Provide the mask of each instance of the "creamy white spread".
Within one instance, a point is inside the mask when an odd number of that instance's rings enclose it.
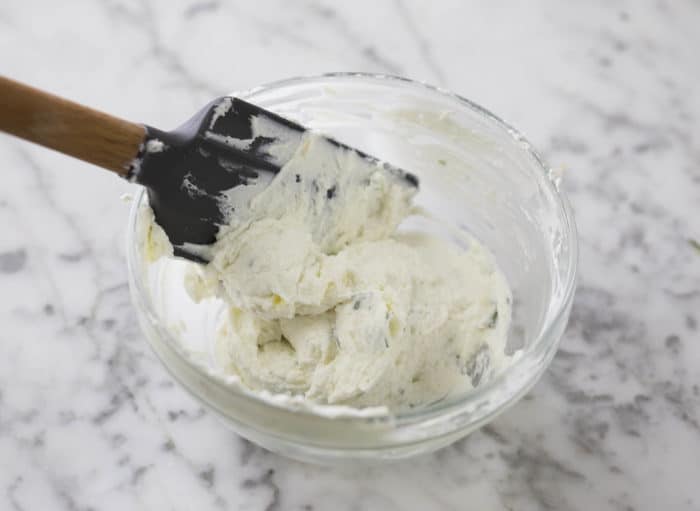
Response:
[[[315,403],[340,404],[358,407],[382,405],[395,409],[431,403],[453,393],[469,389],[498,371],[506,362],[505,347],[511,315],[511,294],[507,283],[487,249],[473,239],[465,250],[426,233],[396,231],[402,220],[415,212],[411,202],[416,190],[401,177],[349,151],[340,151],[322,138],[307,133],[291,159],[272,180],[251,195],[234,189],[224,198],[233,204],[228,225],[222,228],[210,252],[211,262],[205,266],[193,264],[184,284],[195,301],[214,296],[226,302],[228,310],[215,342],[215,360],[222,372],[237,376],[249,389],[302,396]],[[150,261],[163,254],[172,255],[172,249],[148,210],[145,225],[145,255]]]

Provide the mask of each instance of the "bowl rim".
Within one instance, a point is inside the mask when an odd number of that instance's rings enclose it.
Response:
[[[536,339],[508,368],[469,392],[428,406],[388,413],[396,426],[426,421],[459,412],[470,403],[479,400],[500,386],[503,380],[518,372],[524,372],[532,358],[538,355],[552,359],[562,336],[554,332],[563,316],[567,314],[576,288],[578,264],[578,239],[573,209],[566,195],[552,175],[552,171],[538,152],[519,130],[484,107],[450,90],[421,81],[394,75],[360,72],[331,72],[304,76],[299,76],[273,81],[247,89],[230,93],[245,98],[267,91],[322,80],[365,80],[411,86],[439,94],[453,100],[474,111],[504,130],[535,162],[544,173],[543,180],[555,199],[560,212],[558,216],[567,234],[567,247],[566,273],[562,279],[563,291],[555,296]],[[130,285],[135,287],[131,294],[137,294],[141,304],[150,305],[150,300],[144,294],[143,283],[134,278],[134,265],[137,261],[136,248],[136,228],[140,206],[146,193],[145,187],[136,193],[132,204],[127,227],[127,263]],[[182,359],[213,383],[224,386],[231,392],[235,392],[241,397],[251,399],[266,407],[322,418],[329,418],[310,409],[292,408],[284,404],[264,399],[253,391],[243,392],[207,371],[177,350]],[[518,400],[534,385],[549,364],[549,360],[538,370],[525,377],[519,388],[499,408],[485,415],[493,416]],[[170,341],[170,345],[176,347],[178,342],[159,322],[154,311],[147,307],[146,318],[156,330]],[[362,416],[352,415],[340,415],[329,420],[372,420]],[[158,358],[173,376],[186,390],[193,392],[170,369],[156,352]]]

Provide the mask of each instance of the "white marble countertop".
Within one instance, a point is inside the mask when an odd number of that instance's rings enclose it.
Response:
[[[577,213],[581,241],[580,284],[569,328],[551,369],[523,401],[487,427],[439,453],[393,465],[366,469],[322,469],[278,457],[235,436],[172,382],[142,339],[128,295],[122,242],[128,207],[117,198],[131,186],[87,165],[7,137],[0,137],[0,502],[2,510],[240,509],[253,510],[395,509],[616,510],[700,509],[700,244],[700,28],[700,4],[694,0],[489,2],[354,1],[350,2],[85,0],[69,2],[5,0],[0,4],[0,72],[122,116],[158,126],[174,126],[211,97],[279,78],[341,70],[393,73],[445,86],[490,108],[526,133],[554,167],[565,168],[565,183]]]

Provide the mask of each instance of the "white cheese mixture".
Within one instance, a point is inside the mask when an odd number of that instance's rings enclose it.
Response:
[[[506,363],[505,347],[511,315],[511,290],[487,249],[474,240],[466,251],[438,238],[422,233],[397,233],[397,225],[412,212],[412,197],[417,190],[400,177],[348,151],[341,152],[316,135],[305,135],[298,149],[277,176],[251,199],[235,189],[229,194],[235,207],[229,225],[222,229],[211,251],[212,261],[206,266],[193,264],[185,285],[195,301],[214,296],[227,301],[229,311],[216,339],[216,359],[221,369],[240,378],[250,389],[301,395],[316,403],[343,404],[360,407],[382,405],[395,409],[431,403],[451,393],[468,389],[491,376]],[[151,216],[146,255],[151,259],[162,253],[172,253]]]

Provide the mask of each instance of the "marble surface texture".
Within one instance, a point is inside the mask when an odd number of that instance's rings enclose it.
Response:
[[[403,463],[367,469],[324,469],[280,458],[232,434],[174,383],[145,344],[128,297],[123,241],[128,206],[117,198],[131,186],[81,163],[3,135],[0,141],[0,510],[234,509],[239,510],[463,509],[524,510],[700,510],[700,68],[700,4],[697,0],[489,1],[228,1],[83,0],[67,2],[4,0],[0,4],[0,72],[122,116],[172,127],[213,96],[290,76],[344,70],[398,74],[447,87],[491,109],[522,130],[555,168],[562,168],[580,230],[580,283],[569,327],[552,367],[526,398],[487,427],[447,449]]]

